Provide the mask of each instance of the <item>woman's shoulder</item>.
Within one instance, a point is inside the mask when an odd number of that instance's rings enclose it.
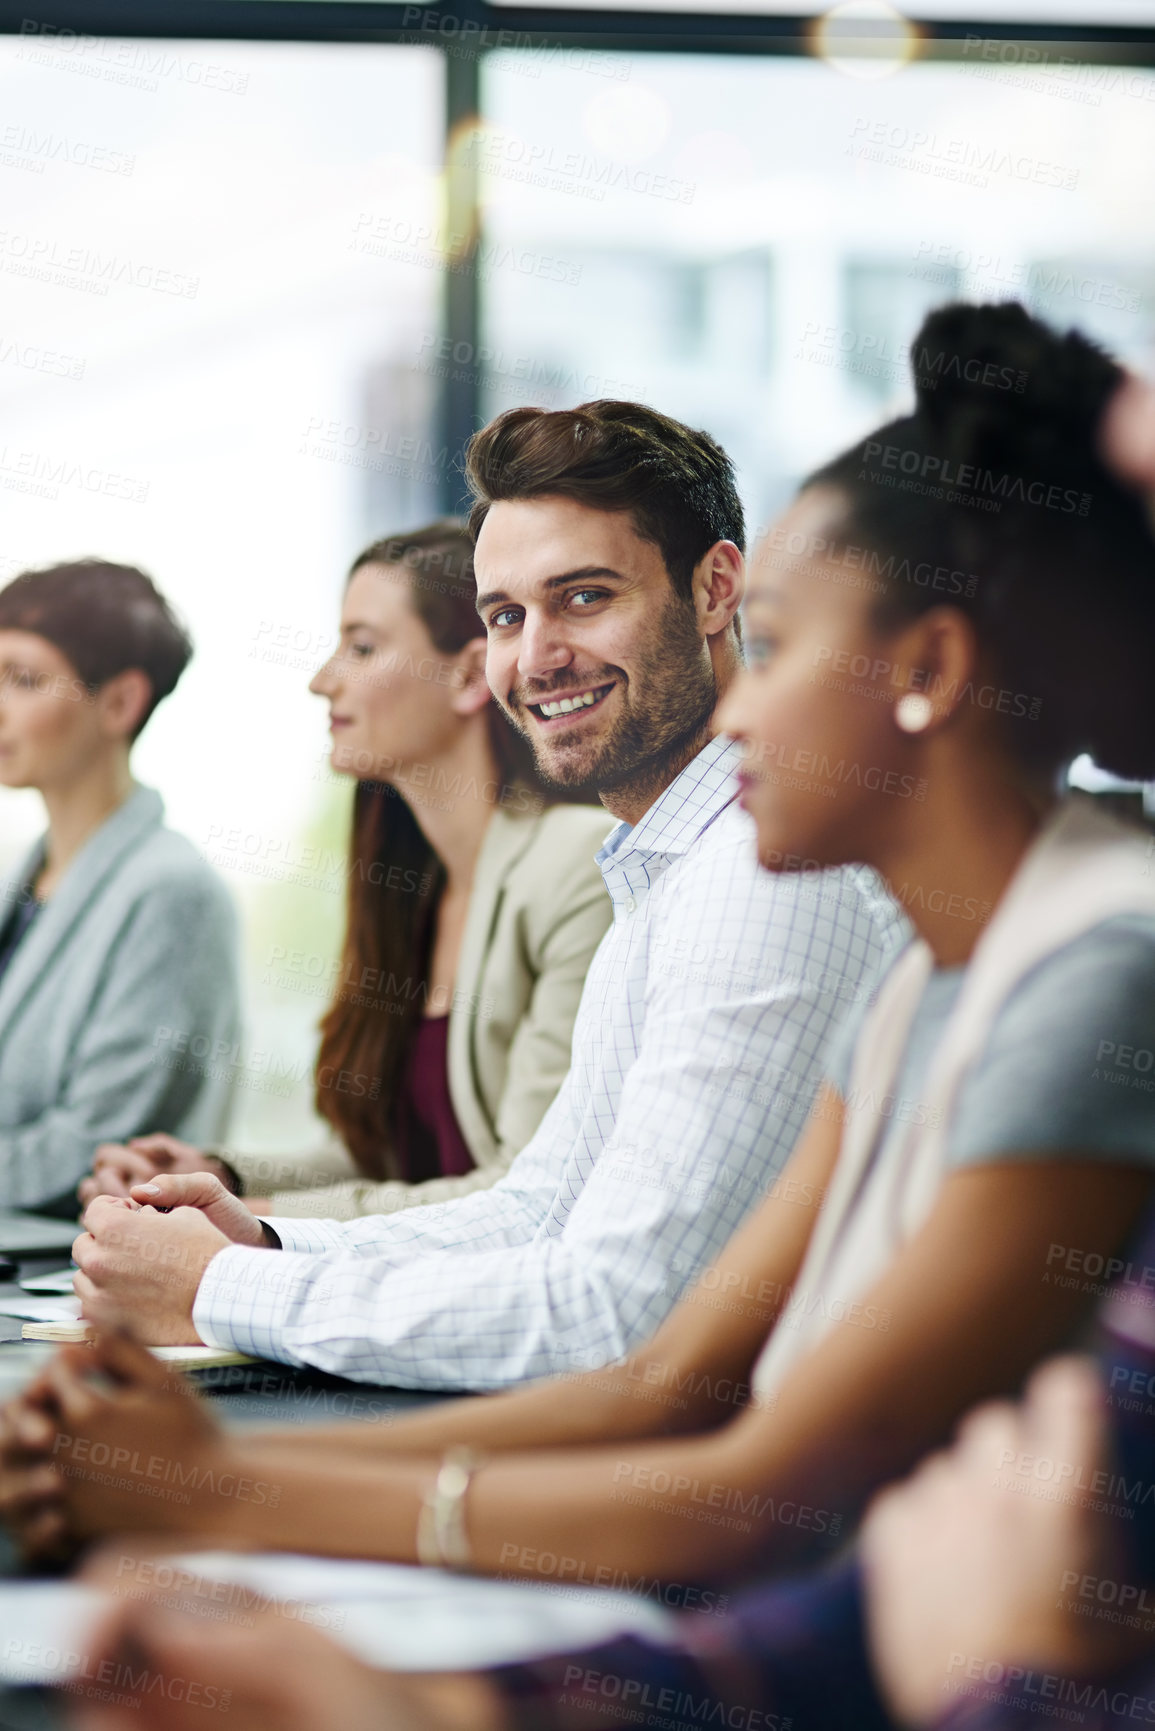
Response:
[[[570,903],[583,888],[605,895],[601,873],[595,857],[616,821],[601,807],[557,803],[532,812],[506,818],[508,822],[526,826],[525,841],[504,881],[507,892],[512,888],[518,900],[538,906]]]
[[[1151,1163],[1155,1156],[1155,1068],[1151,1016],[1155,993],[1155,916],[1137,911],[1106,918],[1050,954],[1019,981],[1003,1003],[970,1078],[950,1141],[955,1163],[1080,1149],[1086,1157]]]
[[[1045,1028],[1049,1035],[1063,1035],[1054,1049],[1057,1054],[1072,1039],[1126,1040],[1124,1026],[1133,1034],[1139,1026],[1150,1027],[1151,1006],[1155,999],[1155,914],[1137,911],[1115,915],[1094,924],[1041,960],[1019,980],[1004,1002],[995,1023],[995,1033],[1002,1037],[1016,1032],[1027,1039],[1035,1028]]]
[[[159,900],[168,904],[194,907],[203,913],[213,909],[232,911],[231,896],[221,875],[200,850],[188,837],[159,823],[155,828],[142,837],[123,861],[119,876],[123,894],[135,900],[146,898]]]
[[[588,843],[594,853],[600,848],[617,821],[601,805],[563,804],[545,805],[537,815],[537,832],[533,845],[555,845],[563,841],[584,845]]]
[[[1045,1002],[1059,985],[1066,989],[1090,987],[1099,1005],[1127,996],[1136,986],[1155,987],[1155,913],[1137,910],[1116,914],[1097,922],[1044,957],[1021,981],[1011,994],[1007,1004],[1036,997]],[[1086,1000],[1078,1000],[1070,1009],[1086,1009]]]
[[[536,810],[505,815],[505,822],[525,826],[526,842],[519,859],[537,869],[549,858],[555,865],[568,858],[589,863],[593,872],[599,873],[593,858],[617,821],[600,805],[559,804],[540,805]]]

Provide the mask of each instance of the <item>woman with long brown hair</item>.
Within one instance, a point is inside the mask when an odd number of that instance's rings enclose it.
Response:
[[[315,1104],[336,1134],[320,1157],[204,1153],[161,1133],[101,1149],[81,1195],[120,1194],[159,1171],[212,1170],[243,1190],[275,1188],[276,1213],[341,1219],[446,1199],[493,1183],[533,1133],[568,1068],[571,1031],[585,973],[612,911],[594,856],[611,823],[602,810],[558,802],[536,775],[529,750],[498,713],[485,682],[485,636],[476,612],[471,543],[463,524],[447,520],[374,543],[355,559],[345,592],[339,647],[309,685],[330,703],[333,770],[355,776],[346,932],[333,998],[322,1022]]]

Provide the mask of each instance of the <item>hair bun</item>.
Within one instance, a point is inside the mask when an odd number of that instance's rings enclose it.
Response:
[[[1078,331],[1056,332],[1028,314],[1020,303],[952,304],[929,313],[910,348],[918,415],[957,461],[981,464],[1010,463],[1044,472],[1080,467],[1096,460],[1098,424],[1107,400],[1122,379],[1120,367]]]
[[[818,470],[805,484],[826,489],[835,544],[871,550],[887,573],[879,616],[888,627],[945,603],[968,612],[999,691],[997,705],[1011,750],[1031,773],[1053,783],[1057,768],[1087,750],[1101,767],[1139,780],[1155,779],[1155,688],[1148,663],[1155,634],[1155,542],[1146,498],[1107,466],[1097,443],[1104,408],[1125,376],[1118,364],[1078,332],[1057,333],[1016,304],[944,306],[926,318],[910,350],[918,397],[915,413],[893,420]],[[954,573],[960,585],[949,598],[909,578],[918,560]]]

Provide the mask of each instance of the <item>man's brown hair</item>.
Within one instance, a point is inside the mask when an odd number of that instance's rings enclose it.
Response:
[[[745,551],[745,522],[730,458],[714,439],[646,406],[630,402],[602,400],[558,412],[523,406],[502,413],[473,436],[466,451],[466,475],[474,500],[468,523],[475,539],[492,503],[560,495],[603,512],[629,512],[636,534],[658,547],[677,596],[689,601],[694,567],[713,544],[726,539]]]

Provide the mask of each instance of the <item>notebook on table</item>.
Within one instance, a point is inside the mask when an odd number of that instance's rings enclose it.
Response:
[[[238,1351],[198,1344],[164,1346],[158,1345],[147,1347],[152,1354],[163,1361],[183,1369],[202,1369],[258,1363],[257,1359]],[[93,1331],[89,1324],[80,1320],[44,1320],[24,1322],[21,1337],[27,1341],[66,1343],[81,1343],[92,1337]]]

